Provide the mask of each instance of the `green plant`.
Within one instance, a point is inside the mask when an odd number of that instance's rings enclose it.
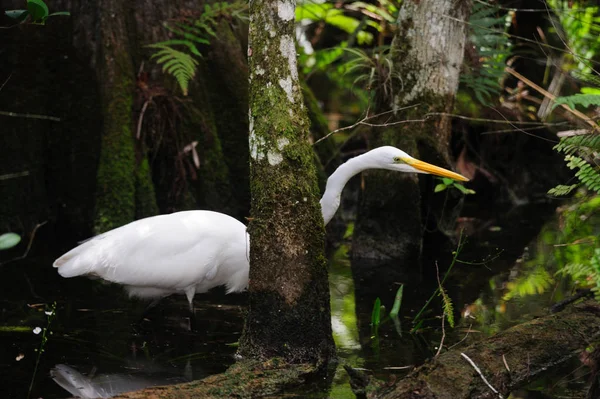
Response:
[[[152,44],[146,47],[157,49],[151,58],[156,60],[158,64],[162,65],[162,70],[176,79],[184,95],[188,94],[189,83],[196,73],[197,62],[194,57],[202,58],[202,55],[197,46],[202,45],[210,45],[210,37],[216,37],[215,28],[221,19],[237,19],[242,20],[246,19],[244,12],[248,9],[247,3],[238,1],[233,3],[219,2],[212,4],[205,4],[203,13],[196,18],[191,19],[187,18],[179,21],[166,22],[162,25],[173,34],[176,38]]]
[[[506,60],[511,55],[511,43],[506,34],[511,22],[513,11],[504,12],[499,6],[476,1],[473,5],[473,11],[469,19],[470,36],[464,64],[467,72],[460,75],[460,81],[462,89],[472,93],[480,103],[486,105],[490,103],[493,97],[499,94],[502,89],[501,82],[505,73]]]
[[[0,236],[0,250],[6,250],[14,247],[20,243],[21,239],[21,238],[18,234],[14,233],[5,233],[1,235]]]
[[[441,182],[435,186],[434,191],[436,193],[443,191],[450,188],[454,188],[459,190],[462,193],[466,195],[471,194],[475,194],[475,191],[471,189],[468,189],[461,184],[454,180],[449,178],[440,178]]]
[[[438,288],[433,293],[428,300],[413,319],[413,327],[410,332],[416,332],[423,323],[422,316],[431,302],[436,296],[440,296],[442,299],[442,304],[444,316],[452,327],[454,326],[454,317],[452,301],[445,291],[443,285],[455,264],[460,262],[458,259],[459,254],[465,244],[463,239],[462,231],[456,249],[453,253],[453,258],[448,269],[441,280],[439,278],[439,270],[438,273]],[[436,268],[437,270],[437,263]]]
[[[47,342],[49,335],[52,335],[52,331],[50,329],[51,324],[53,320],[56,315],[56,301],[50,307],[45,310],[45,314],[47,317],[47,323],[45,328],[36,327],[33,331],[35,335],[36,334],[42,333],[42,336],[39,348],[35,350],[37,353],[37,357],[33,373],[29,387],[28,394],[28,398],[30,397],[33,386],[38,368],[41,357],[45,350],[45,346]]]
[[[27,0],[26,5],[26,9],[9,10],[5,11],[6,15],[20,23],[27,23],[44,25],[47,19],[54,16],[70,16],[70,13],[65,11],[50,13],[47,4],[42,0]]]

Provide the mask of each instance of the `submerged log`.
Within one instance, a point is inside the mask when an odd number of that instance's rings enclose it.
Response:
[[[318,368],[308,364],[292,365],[273,359],[264,363],[252,361],[244,361],[236,363],[225,372],[199,380],[184,384],[149,388],[139,391],[124,394],[118,397],[122,399],[142,399],[199,398],[246,398],[261,397],[280,394],[288,388],[293,388],[302,385],[309,378],[318,372]]]
[[[510,392],[528,383],[550,368],[558,366],[575,356],[600,336],[600,307],[597,302],[591,300],[567,308],[565,311],[536,319],[516,326],[465,348],[452,350],[425,364],[393,386],[377,387],[375,383],[370,387],[368,397],[380,399],[411,398],[427,399],[494,398],[507,397]]]

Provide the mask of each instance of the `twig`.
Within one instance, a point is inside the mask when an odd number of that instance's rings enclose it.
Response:
[[[467,332],[463,338],[459,341],[453,345],[448,348],[448,350],[452,349],[453,348],[461,343],[466,340],[471,331],[472,323],[471,323],[467,330]]]
[[[467,360],[472,366],[479,375],[484,382],[493,392],[497,394],[499,398],[503,399],[503,396],[490,384],[482,373],[478,366],[464,353],[461,352],[461,356]]]
[[[31,234],[31,236],[28,245],[24,254],[18,257],[13,258],[4,262],[0,263],[0,267],[11,262],[23,259],[27,256],[31,248],[36,233],[38,229],[47,223],[47,221],[43,221],[45,222],[39,223],[34,227],[34,228]]]
[[[445,18],[484,30],[501,35],[511,38],[515,38],[521,41],[532,43],[537,45],[543,47],[550,49],[555,50],[562,53],[573,55],[568,51],[562,48],[555,46],[541,43],[535,40],[529,38],[508,33],[501,30],[494,29],[480,25],[474,24],[470,22],[456,18],[446,14],[442,14]],[[585,60],[595,64],[600,64],[600,62],[594,60],[590,58],[574,55],[576,58]]]
[[[391,370],[402,370],[407,369],[414,368],[414,365],[410,365],[408,366],[399,366],[385,367],[382,369]]]
[[[141,110],[137,125],[136,139],[140,139],[141,130],[143,119],[145,112],[149,104],[152,100],[151,96],[149,99],[145,101]]]
[[[559,137],[570,137],[575,136],[584,135],[592,133],[593,132],[587,129],[577,129],[575,130],[571,130],[558,132],[557,135]]]
[[[38,119],[49,120],[59,122],[62,120],[60,118],[51,116],[34,114],[24,114],[12,112],[4,111],[0,111],[0,115],[8,116],[13,117],[17,117],[33,119]]]
[[[8,174],[0,175],[0,181],[5,180],[7,180],[20,177],[28,176],[30,172],[28,171],[21,171],[23,172],[12,173]]]
[[[513,69],[509,67],[505,67],[505,71],[509,73],[541,94],[553,101],[557,100],[555,96],[533,82]],[[599,126],[592,120],[584,114],[579,111],[572,109],[565,104],[560,104],[561,107],[567,111],[578,117],[589,125],[595,130],[600,130]]]
[[[314,142],[313,145],[315,145],[327,139],[332,135],[341,131],[352,129],[359,125],[376,126],[374,127],[385,126],[390,126],[394,124],[405,123],[409,121],[404,121],[392,122],[388,124],[370,124],[365,121],[372,119],[388,114],[399,111],[416,107],[421,104],[415,104],[413,105],[394,110],[390,110],[377,114],[371,116],[367,116],[351,125],[336,129]]]
[[[578,289],[576,294],[570,297],[558,302],[551,306],[550,311],[552,313],[556,313],[561,311],[568,305],[580,299],[589,295],[593,295],[592,289]]]
[[[11,73],[0,87],[0,92],[8,82],[12,76],[12,73]]]
[[[446,312],[444,309],[442,316],[442,335],[440,343],[437,351],[434,357],[438,357],[442,349],[445,338],[445,324]],[[436,275],[438,284],[438,288],[441,292],[443,289],[440,279],[439,274],[439,267],[437,261],[435,262],[436,270]]]
[[[503,362],[508,372],[510,373],[510,369],[508,365],[504,354],[502,356]]]

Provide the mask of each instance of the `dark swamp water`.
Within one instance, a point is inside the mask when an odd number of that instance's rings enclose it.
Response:
[[[196,296],[195,311],[198,324],[197,331],[188,332],[187,303],[183,296],[167,298],[149,313],[147,319],[137,323],[145,307],[145,303],[129,300],[119,287],[82,278],[62,279],[50,265],[63,249],[44,248],[44,234],[39,234],[30,257],[1,266],[0,297],[0,385],[2,398],[26,398],[33,377],[43,333],[35,334],[33,329],[47,327],[49,306],[55,302],[56,307],[31,388],[31,398],[67,398],[78,392],[64,390],[53,378],[65,385],[68,378],[73,378],[81,396],[100,397],[153,385],[173,384],[198,379],[223,371],[232,363],[243,325],[246,295],[225,295],[220,291]],[[534,295],[521,295],[517,282],[544,267],[553,276],[552,247],[560,232],[555,210],[557,203],[519,206],[498,214],[475,215],[466,208],[460,220],[466,239],[456,263],[444,285],[454,303],[456,324],[452,329],[447,324],[443,348],[466,345],[538,315],[543,315],[550,304],[569,295],[571,287],[559,277],[542,287],[533,284]],[[330,274],[332,321],[340,362],[330,379],[286,393],[286,397],[353,398],[343,364],[361,368],[381,379],[399,378],[436,353],[442,337],[439,300],[434,300],[421,317],[423,321],[416,333],[410,333],[415,316],[436,288],[435,278],[419,279],[417,271],[382,265],[351,264],[344,244],[331,255]],[[555,370],[510,397],[514,399],[583,397],[589,372],[576,358],[569,364]],[[399,283],[405,284],[399,325],[384,321],[375,337],[370,325],[374,300],[378,297],[389,311]],[[431,262],[422,266],[424,275],[435,275],[435,264]],[[442,275],[447,267],[439,261]],[[6,253],[4,259],[21,253]]]

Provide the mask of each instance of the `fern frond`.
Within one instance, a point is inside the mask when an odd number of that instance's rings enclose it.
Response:
[[[455,324],[454,319],[454,313],[453,304],[450,298],[447,294],[443,286],[439,285],[439,294],[442,299],[442,305],[444,314],[450,326],[453,328]]]
[[[157,58],[157,63],[162,65],[162,70],[174,76],[183,92],[184,96],[188,94],[189,81],[195,76],[196,70],[198,63],[193,57],[186,53],[174,49],[165,44],[156,44],[150,46],[159,50],[150,57],[153,58]]]
[[[530,295],[540,294],[546,291],[552,284],[553,280],[549,273],[542,266],[538,266],[523,276],[518,278],[514,281],[508,282],[506,285],[507,291],[502,298],[505,300],[509,300],[516,297],[524,297]]]
[[[600,134],[596,133],[591,133],[589,134],[572,136],[562,138],[558,144],[553,148],[557,151],[570,155],[579,152],[586,154],[594,152],[600,152]]]
[[[567,166],[571,169],[579,169],[575,175],[579,180],[586,188],[599,194],[600,194],[600,174],[597,167],[592,165],[585,160],[581,158],[572,155],[568,155],[564,158],[567,162]]]
[[[558,185],[548,191],[548,194],[556,197],[568,195],[570,193],[576,188],[580,186],[580,184],[574,184],[569,186],[565,185]]]
[[[575,111],[576,105],[580,105],[584,107],[595,106],[600,106],[600,95],[596,94],[583,94],[579,93],[574,95],[561,97],[556,98],[553,108],[554,108],[561,104],[565,104],[571,108]]]
[[[196,46],[197,44],[210,45],[209,37],[217,37],[214,29],[221,18],[242,18],[242,13],[248,7],[246,2],[237,1],[233,3],[221,2],[205,5],[204,12],[197,19],[183,22],[165,23],[164,27],[174,34],[176,38],[146,46],[158,50],[150,57],[162,66],[163,71],[175,77],[184,95],[188,93],[189,82],[195,75],[198,62],[186,52],[175,49],[173,46],[183,46],[192,54],[198,57],[203,57]]]
[[[460,79],[461,84],[474,95],[481,104],[488,104],[502,89],[500,82],[504,75],[505,62],[510,54],[510,48],[511,44],[504,33],[510,24],[503,12],[498,6],[476,1],[473,5],[473,11],[469,19],[470,33],[470,38],[472,50],[467,53],[471,55],[465,59],[465,66],[470,67],[469,73],[461,74]]]

